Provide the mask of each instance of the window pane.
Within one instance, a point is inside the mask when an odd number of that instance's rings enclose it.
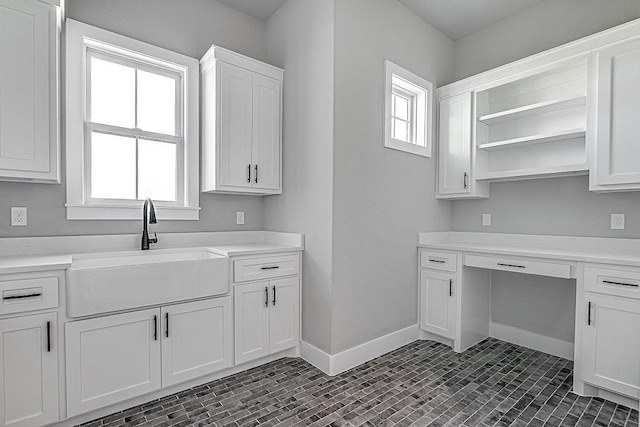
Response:
[[[138,71],[138,127],[146,131],[176,135],[176,127],[175,123],[176,109],[176,101],[175,97],[176,87],[176,80],[168,77],[139,70]]]
[[[118,199],[136,199],[136,143],[134,138],[125,137],[92,132],[91,141],[91,198]]]
[[[168,143],[139,139],[139,198],[142,199],[149,197],[155,200],[168,201],[176,201],[176,144]]]
[[[130,67],[91,57],[91,103],[90,120],[94,122],[99,123],[130,128],[135,127],[135,69]]]
[[[394,116],[407,121],[409,120],[409,100],[401,96],[394,94],[395,108],[395,112]]]
[[[409,142],[408,139],[408,123],[404,121],[397,119],[393,118],[394,124],[394,138],[402,141]]]

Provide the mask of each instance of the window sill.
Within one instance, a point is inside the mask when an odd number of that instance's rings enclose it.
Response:
[[[68,220],[142,220],[142,209],[140,205],[97,205],[75,204],[66,204]],[[158,220],[199,220],[200,207],[192,207],[162,206],[156,205],[155,210]]]
[[[409,153],[429,158],[431,157],[431,152],[430,147],[427,147],[402,141],[391,138],[387,138],[385,141],[385,147],[406,152]]]

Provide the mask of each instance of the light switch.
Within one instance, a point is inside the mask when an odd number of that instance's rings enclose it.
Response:
[[[238,213],[237,211],[237,224],[239,225],[243,225],[245,222],[244,216],[244,212],[243,211],[239,211]]]
[[[491,214],[482,214],[482,226],[491,226]]]

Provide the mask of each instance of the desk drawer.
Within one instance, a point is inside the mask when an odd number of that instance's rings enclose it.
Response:
[[[640,299],[640,271],[632,271],[618,270],[594,267],[585,267],[584,272],[584,281],[585,291],[589,291],[604,294]]]
[[[420,267],[429,269],[452,272],[456,272],[457,268],[457,255],[452,253],[437,252],[433,251],[422,250],[420,253]]]
[[[59,277],[54,275],[43,277],[26,276],[8,279],[0,278],[0,315],[14,313],[53,308],[58,306],[58,289]]]
[[[234,282],[240,282],[267,279],[298,274],[300,269],[298,255],[283,255],[279,256],[239,259],[234,261]]]
[[[497,257],[474,255],[465,255],[464,264],[466,266],[506,271],[537,275],[564,278],[571,278],[571,267],[569,264],[555,263],[554,262],[512,258],[506,257]]]

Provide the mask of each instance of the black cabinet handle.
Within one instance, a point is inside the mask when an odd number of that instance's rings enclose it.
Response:
[[[276,303],[276,286],[274,286],[272,287],[273,291],[273,298],[272,302],[275,307]]]
[[[49,320],[47,323],[47,352],[51,352],[51,323]]]
[[[630,287],[640,287],[640,285],[636,284],[625,283],[621,282],[617,282],[613,281],[603,280],[603,283],[615,285],[625,286]]]
[[[450,286],[450,290],[449,294],[450,292],[450,298],[452,295],[452,279],[450,279],[449,288]]]
[[[154,315],[154,341],[157,341],[158,339],[158,334],[157,336],[158,328],[158,322],[157,315]]]
[[[265,307],[268,307],[269,299],[268,291],[268,287],[265,287]]]
[[[527,266],[511,264],[501,263],[497,263],[498,266],[503,266],[507,267],[518,268],[525,269],[526,267]]]
[[[429,259],[427,260],[430,262],[435,263],[439,263],[443,264],[447,262],[443,260]]]
[[[3,297],[3,300],[10,300],[21,299],[38,297],[42,296],[42,293],[31,293],[33,294],[15,295],[11,296]]]
[[[261,270],[271,270],[277,269],[281,268],[278,266],[270,266],[268,267],[261,267]]]
[[[255,183],[258,183],[258,165],[255,165]]]
[[[166,336],[168,339],[169,335],[169,313],[167,313],[165,314],[166,322]]]
[[[248,168],[248,175],[247,182],[250,183],[251,183],[251,166],[249,163]]]
[[[467,189],[468,187],[468,174],[466,171],[464,174],[464,181],[463,179],[464,188]]]
[[[590,327],[591,323],[591,303],[589,300],[588,305],[588,324]]]

